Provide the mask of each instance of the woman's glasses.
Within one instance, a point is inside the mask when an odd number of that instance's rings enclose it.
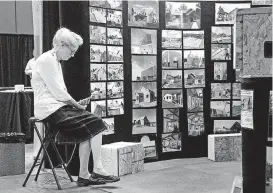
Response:
[[[77,50],[72,50],[69,46],[69,44],[68,46],[65,42],[64,45],[66,45],[66,46],[70,51],[71,52],[70,55],[72,57],[75,55],[76,51]]]

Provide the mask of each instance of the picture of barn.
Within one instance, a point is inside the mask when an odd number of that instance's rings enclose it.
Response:
[[[133,134],[152,133],[156,133],[156,109],[133,109],[133,124],[132,122],[133,128]]]

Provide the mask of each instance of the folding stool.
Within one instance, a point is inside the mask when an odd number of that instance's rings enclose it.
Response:
[[[61,187],[55,171],[55,169],[53,165],[50,157],[47,150],[48,145],[50,144],[52,145],[54,150],[57,155],[57,157],[63,167],[68,175],[69,178],[72,183],[73,181],[73,180],[68,170],[67,169],[66,165],[61,156],[56,146],[55,141],[55,137],[58,132],[57,129],[52,128],[48,127],[48,123],[44,120],[40,120],[32,116],[29,120],[29,124],[32,129],[33,126],[35,130],[41,143],[41,146],[36,157],[32,166],[23,184],[23,187],[25,187],[28,180],[34,168],[35,167],[39,165],[39,167],[36,176],[34,180],[37,181],[42,165],[45,159],[45,156],[47,156],[52,171],[57,185],[59,190],[61,190]],[[44,124],[45,128],[45,136],[43,140],[41,136],[41,135],[35,123],[40,122]],[[44,151],[41,161],[37,165],[37,162],[39,158],[42,151],[43,149]]]

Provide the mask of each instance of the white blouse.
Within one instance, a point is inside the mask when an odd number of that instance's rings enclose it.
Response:
[[[56,111],[63,106],[66,105],[63,101],[67,101],[73,98],[68,93],[64,82],[61,64],[59,63],[55,54],[52,50],[44,53],[36,59],[36,64],[32,72],[32,76],[31,83],[34,93],[34,113],[35,117],[41,120],[47,117]]]

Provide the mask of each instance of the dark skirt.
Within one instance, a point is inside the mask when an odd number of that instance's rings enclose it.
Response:
[[[51,126],[58,130],[56,137],[56,142],[60,144],[71,144],[80,143],[84,141],[88,140],[107,129],[102,119],[94,115],[87,111],[79,109],[74,108],[70,106],[64,106],[53,113],[45,119]]]

